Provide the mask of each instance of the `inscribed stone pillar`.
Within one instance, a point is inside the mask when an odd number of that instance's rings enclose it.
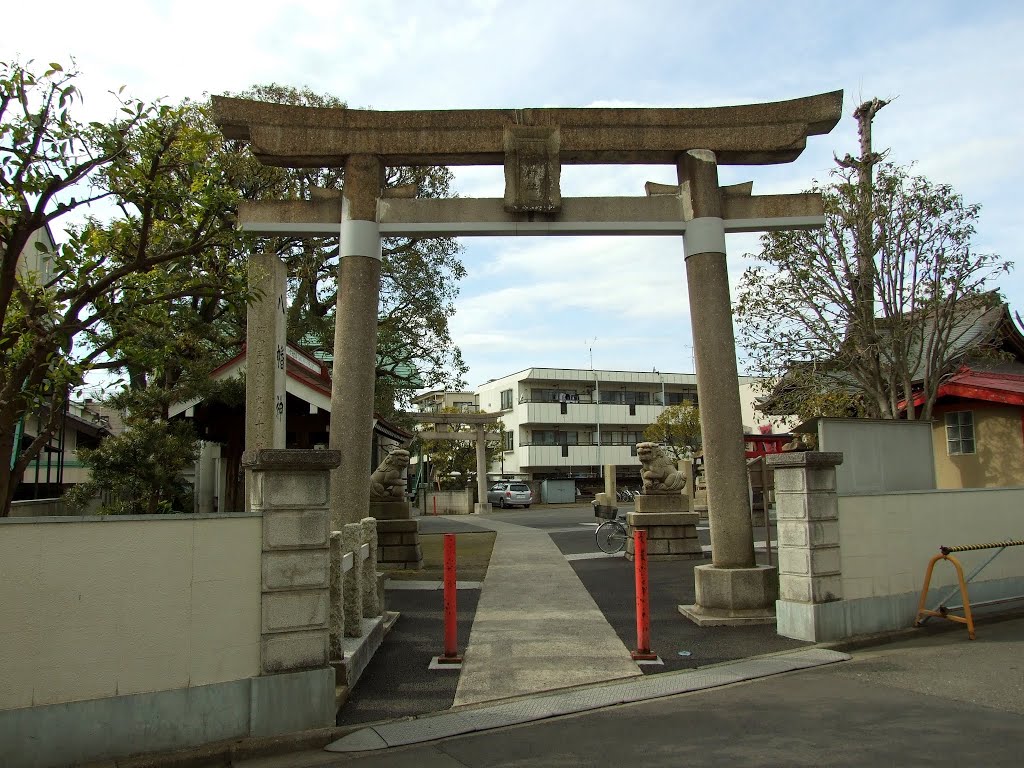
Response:
[[[246,414],[244,451],[252,453],[264,449],[285,449],[286,428],[285,423],[286,389],[286,292],[287,267],[274,253],[251,254],[248,265],[249,288],[259,296],[248,308],[246,336]],[[249,509],[251,494],[246,473],[245,508]]]
[[[211,514],[215,512],[214,500],[216,491],[215,458],[215,444],[204,441],[200,441],[199,469],[195,497],[196,495],[197,513],[202,514]]]
[[[377,327],[381,269],[381,244],[376,215],[377,200],[382,186],[383,168],[378,157],[354,154],[346,160],[342,212],[334,352],[330,447],[341,452],[341,465],[332,475],[332,524],[336,529],[347,523],[356,523],[368,514],[376,357]]]
[[[695,606],[680,606],[680,611],[698,623],[762,623],[774,619],[776,570],[756,565],[749,508],[737,366],[728,278],[722,206],[715,154],[707,150],[691,150],[680,156],[677,169],[687,227],[683,240],[691,315],[707,487],[712,565],[694,568],[696,599]]]
[[[286,266],[275,254],[261,253],[250,256],[248,270],[249,288],[261,296],[248,307],[246,341],[246,415],[245,452],[271,448],[285,448],[286,324]]]

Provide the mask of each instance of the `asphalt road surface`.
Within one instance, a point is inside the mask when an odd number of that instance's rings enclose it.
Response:
[[[401,615],[338,715],[338,725],[348,725],[443,710],[452,706],[459,672],[427,670],[431,658],[440,654],[443,636],[442,591],[388,589],[387,609],[399,611]],[[777,636],[774,626],[699,628],[678,613],[676,605],[694,603],[692,568],[704,561],[649,563],[649,585],[651,620],[651,650],[661,658],[664,665],[643,665],[645,674],[700,667],[749,656],[799,647],[806,644]],[[635,598],[633,564],[621,557],[600,557],[570,561],[573,569],[627,648],[636,648]],[[594,533],[597,523],[590,504],[491,512],[488,518],[546,531],[564,555],[598,554]],[[474,517],[424,517],[419,518],[421,534],[468,533],[480,529],[473,525]],[[479,590],[458,590],[459,648],[465,648],[479,596]],[[710,543],[707,529],[697,528],[702,544]],[[620,505],[620,512],[629,511],[630,505]]]

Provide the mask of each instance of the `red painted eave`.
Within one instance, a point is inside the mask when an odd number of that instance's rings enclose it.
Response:
[[[938,398],[951,397],[1012,405],[1024,406],[1024,376],[1017,375],[974,371],[968,368],[964,368],[940,386],[937,394]],[[914,397],[914,406],[920,406],[925,399],[921,394]],[[900,403],[901,410],[905,407],[905,403]]]

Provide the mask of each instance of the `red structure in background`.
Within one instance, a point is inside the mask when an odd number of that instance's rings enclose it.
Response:
[[[757,435],[749,434],[744,435],[745,447],[745,455],[747,459],[756,458],[769,454],[780,453],[784,444],[792,441],[792,435],[786,434],[761,434]]]

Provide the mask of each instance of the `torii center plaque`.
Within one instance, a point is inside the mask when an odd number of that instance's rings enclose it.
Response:
[[[342,464],[332,477],[332,512],[336,523],[357,521],[369,511],[370,453],[382,236],[564,235],[683,235],[704,446],[713,564],[695,569],[697,604],[686,614],[698,622],[727,623],[767,622],[774,619],[775,570],[756,564],[750,523],[735,349],[725,254],[725,233],[820,227],[824,222],[822,200],[815,194],[753,196],[751,183],[720,188],[716,166],[787,163],[799,156],[809,136],[828,133],[841,118],[842,90],[781,102],[710,108],[589,108],[387,111],[302,107],[213,96],[214,119],[226,138],[246,141],[261,163],[286,167],[344,167],[344,188],[338,196],[319,195],[313,200],[246,203],[239,207],[239,227],[263,235],[341,236],[330,447],[341,451]],[[419,199],[381,188],[384,166],[504,165],[506,188],[503,199]],[[562,198],[559,169],[568,164],[662,164],[676,167],[678,185],[648,184],[645,197]]]

